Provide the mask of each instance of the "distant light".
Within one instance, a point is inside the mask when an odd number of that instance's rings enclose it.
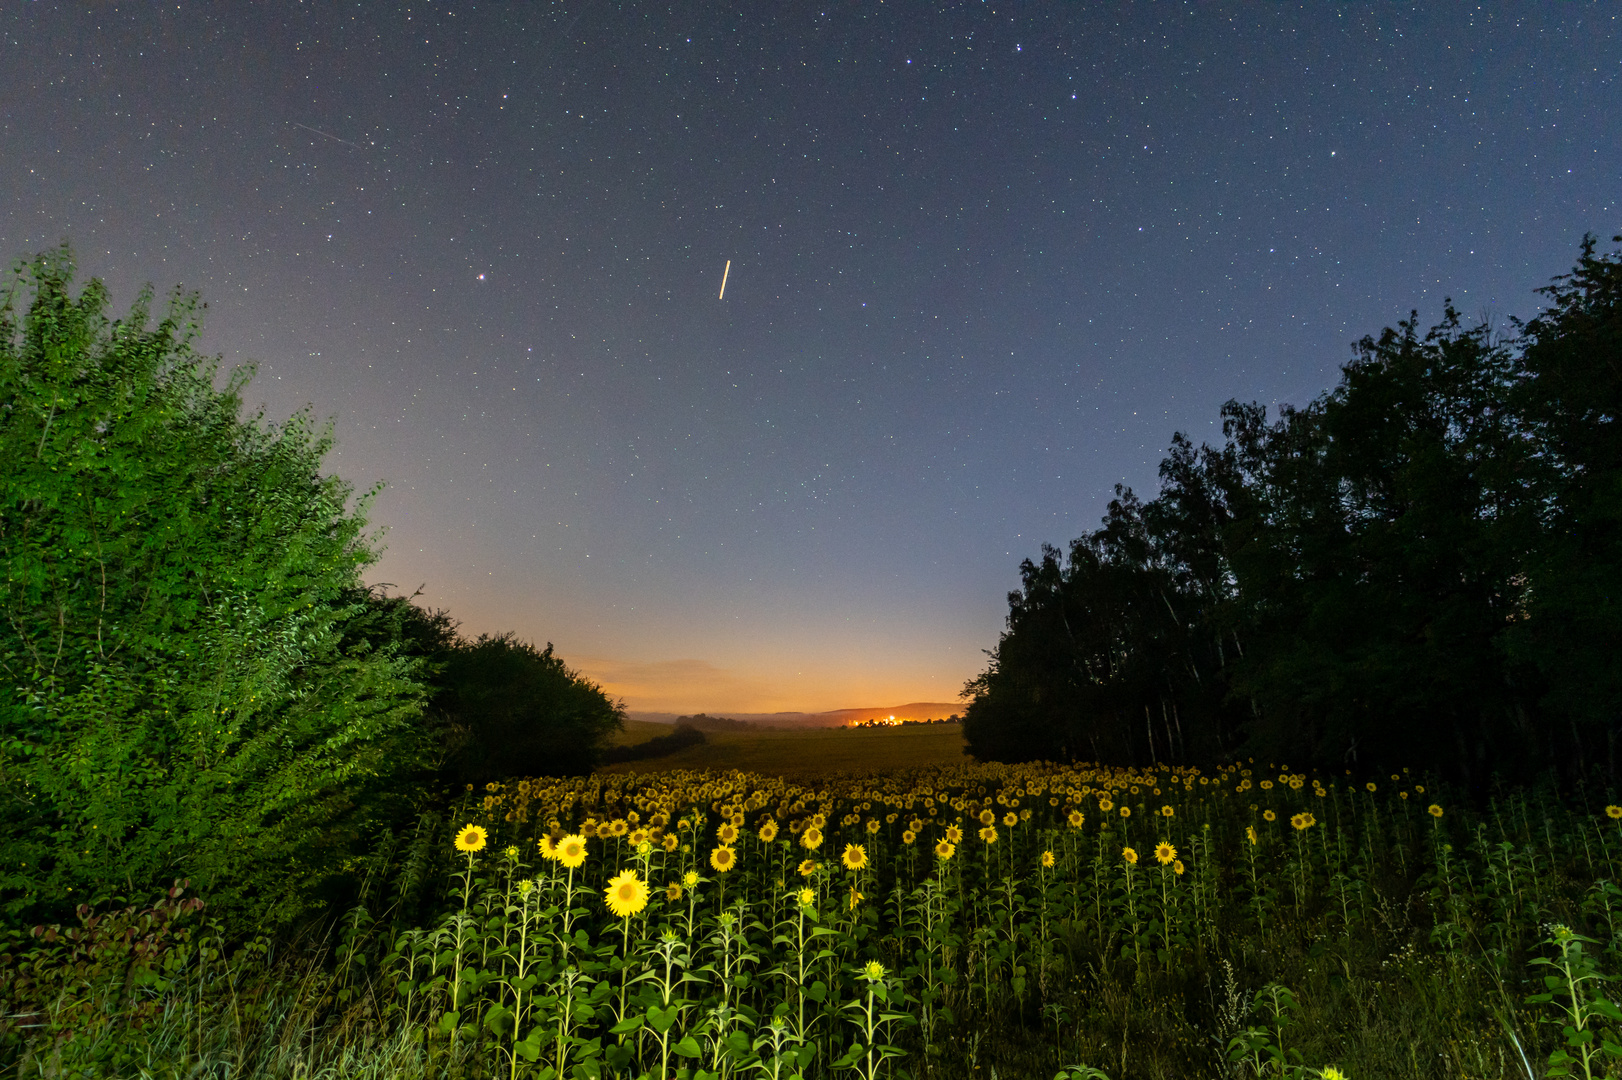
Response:
[[[477,280],[481,281],[485,280],[485,273],[479,273]]]

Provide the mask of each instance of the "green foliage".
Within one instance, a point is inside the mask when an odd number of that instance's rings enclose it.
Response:
[[[302,413],[279,425],[239,417],[247,370],[219,381],[216,363],[193,353],[198,301],[178,294],[155,325],[146,292],[125,320],[108,320],[105,289],[95,280],[72,296],[72,264],[65,250],[37,258],[20,272],[0,311],[0,610],[0,899],[13,914],[114,892],[133,896],[170,877],[190,876],[219,904],[287,918],[362,840],[365,795],[417,752],[406,733],[424,697],[414,661],[384,636],[347,633],[350,622],[368,612],[358,573],[375,558],[347,484],[319,470],[332,438]]]
[[[1551,765],[1576,774],[1600,761],[1616,776],[1616,708],[1622,692],[1622,521],[1622,255],[1596,256],[1589,238],[1574,270],[1543,290],[1551,307],[1506,341],[1486,326],[1466,327],[1450,303],[1440,324],[1421,335],[1416,316],[1359,343],[1337,386],[1303,408],[1284,407],[1270,423],[1261,405],[1224,406],[1224,445],[1196,447],[1179,433],[1160,469],[1161,491],[1147,504],[1120,487],[1101,528],[1023,565],[1004,633],[985,673],[969,684],[965,736],[977,758],[999,760],[1200,761],[1253,753],[1324,766],[1408,764],[1438,770],[1480,786],[1496,768],[1527,777]]]
[[[568,668],[549,643],[542,651],[506,632],[457,643],[447,654],[434,705],[445,713],[450,729],[449,765],[457,781],[478,786],[508,776],[546,775],[579,775],[590,771],[600,761],[613,734],[622,729],[625,711],[596,685]]]

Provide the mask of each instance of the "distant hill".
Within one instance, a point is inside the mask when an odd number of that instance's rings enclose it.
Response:
[[[627,714],[632,720],[673,725],[679,721],[691,723],[703,730],[747,730],[740,727],[706,727],[696,722],[700,717],[711,723],[723,722],[729,725],[748,725],[753,727],[804,728],[849,726],[871,720],[894,718],[898,721],[940,719],[962,715],[963,703],[914,702],[892,707],[853,708],[819,713],[793,712],[758,713],[733,713],[726,717],[708,717],[701,713],[694,716],[660,712],[631,711]]]

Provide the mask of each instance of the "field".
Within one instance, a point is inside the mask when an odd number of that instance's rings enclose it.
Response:
[[[12,942],[0,968],[9,996],[3,1046],[17,1075],[556,1077],[1067,1077],[1586,1077],[1615,1074],[1622,1017],[1604,987],[1622,966],[1622,891],[1614,885],[1622,809],[1584,790],[1505,790],[1474,806],[1412,776],[1322,777],[1247,762],[1216,770],[954,765],[804,780],[734,772],[663,771],[493,785],[451,821],[432,822],[364,869],[373,885],[334,931],[325,962],[279,960],[267,941],[229,947],[223,928],[198,921],[177,893],[158,906]]]
[[[767,776],[808,778],[844,773],[886,772],[909,767],[959,764],[964,760],[962,730],[959,724],[792,729],[765,728],[743,731],[706,732],[707,742],[664,757],[609,766],[606,773],[643,773],[687,769],[740,770]],[[632,722],[622,736],[622,744],[629,745],[672,731],[667,725]]]

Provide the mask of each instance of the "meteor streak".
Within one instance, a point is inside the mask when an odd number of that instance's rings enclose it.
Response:
[[[720,293],[717,299],[724,299],[725,286],[730,269],[730,260],[727,260],[723,275],[723,280],[721,284]]]

